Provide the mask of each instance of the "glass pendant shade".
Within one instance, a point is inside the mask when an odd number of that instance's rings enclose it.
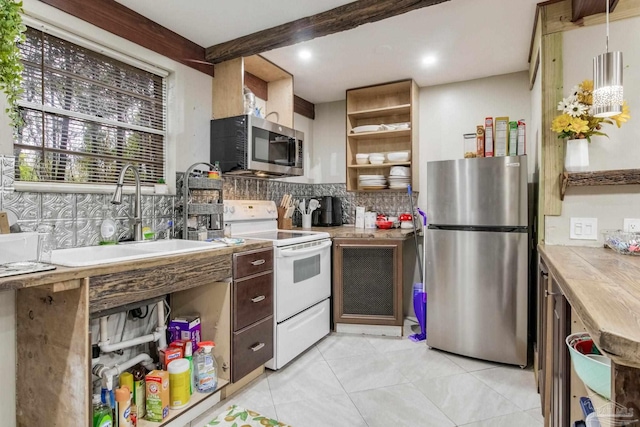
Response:
[[[614,52],[607,52],[594,57],[593,62],[593,79],[594,83],[593,98],[593,102],[591,112],[595,117],[610,117],[621,113],[623,104],[623,61],[622,52],[616,51]]]

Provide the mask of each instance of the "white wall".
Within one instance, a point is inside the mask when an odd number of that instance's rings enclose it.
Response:
[[[314,183],[346,183],[346,100],[315,105],[315,122],[313,130],[313,155],[311,167],[311,176]]]
[[[640,186],[613,186],[568,188],[562,207],[562,216],[546,216],[545,242],[549,244],[601,246],[603,241],[601,231],[605,229],[622,229],[624,218],[640,218]],[[640,122],[638,113],[640,109],[640,81],[638,72],[640,65],[640,52],[637,46],[640,24],[640,16],[610,23],[610,50],[622,50],[624,59],[624,84],[625,98],[630,106],[632,119],[619,129],[614,126],[607,125],[602,129],[610,138],[594,137],[589,147],[590,161],[589,170],[608,170],[634,168],[640,168]],[[563,38],[564,96],[568,95],[572,87],[585,79],[592,79],[592,58],[604,51],[605,33],[604,24],[565,32]],[[594,217],[598,219],[598,241],[573,240],[569,239],[570,217]]]
[[[475,133],[477,125],[483,125],[485,117],[494,117],[507,116],[512,120],[525,119],[526,123],[530,122],[531,105],[528,78],[528,71],[443,85],[420,88],[420,95],[420,193],[418,203],[422,208],[426,206],[427,175],[426,164],[430,161],[458,159],[463,158],[463,133]]]

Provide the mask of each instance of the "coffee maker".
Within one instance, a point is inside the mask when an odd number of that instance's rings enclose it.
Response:
[[[312,226],[339,226],[343,224],[342,219],[342,200],[338,197],[324,196],[319,199],[320,207],[313,212],[312,221]]]

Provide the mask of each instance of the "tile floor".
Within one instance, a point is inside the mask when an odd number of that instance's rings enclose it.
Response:
[[[470,427],[538,427],[543,425],[539,400],[532,371],[453,355],[428,348],[424,343],[414,343],[406,339],[331,333],[280,371],[268,371],[237,394],[218,404],[211,412],[211,419],[231,404],[236,404],[298,427],[334,426],[343,427],[461,426]],[[411,324],[405,326],[406,335],[411,334]]]

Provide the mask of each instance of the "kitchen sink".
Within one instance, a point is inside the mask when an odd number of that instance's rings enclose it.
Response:
[[[53,250],[51,262],[58,265],[73,267],[98,265],[110,263],[149,258],[160,256],[193,252],[210,249],[226,247],[225,243],[182,240],[174,240],[142,241],[115,245],[94,246]]]

